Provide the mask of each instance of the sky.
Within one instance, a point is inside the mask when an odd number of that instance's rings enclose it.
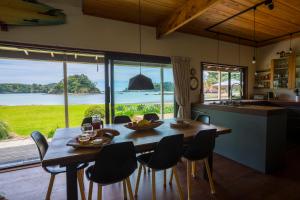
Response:
[[[22,60],[0,59],[0,83],[17,83],[30,84],[34,83],[41,84],[56,83],[63,79],[63,66],[62,62],[52,62],[40,61]],[[98,72],[96,64],[88,64],[68,63],[68,76],[78,74],[84,74],[88,76],[90,80],[96,83],[100,90],[104,91],[104,64],[98,65]],[[139,67],[128,67],[119,65],[115,65],[115,78],[116,82],[115,85],[116,91],[120,91],[126,88],[128,84],[128,80],[139,73]],[[152,79],[154,83],[160,83],[160,68],[154,68],[142,67],[142,73]],[[172,69],[167,67],[164,71],[164,82],[173,82]]]

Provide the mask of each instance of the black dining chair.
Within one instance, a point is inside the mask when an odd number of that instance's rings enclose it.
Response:
[[[87,117],[83,119],[81,125],[82,127],[83,125],[84,124],[92,124],[92,117]]]
[[[48,143],[45,137],[39,132],[37,131],[33,131],[35,132],[32,132],[31,136],[35,143],[38,149],[38,150],[41,162],[42,161],[48,149]],[[51,166],[43,167],[43,169],[47,172],[51,174],[51,176],[46,196],[46,200],[50,200],[50,198],[55,177],[58,174],[66,172],[66,168],[55,165],[56,166]],[[82,164],[80,164],[77,168],[78,181],[82,200],[85,200],[84,183],[84,168],[88,166],[87,162]]]
[[[102,200],[102,188],[103,186],[123,181],[123,187],[124,197],[126,200],[127,196],[126,185],[129,193],[130,200],[133,200],[133,195],[129,176],[134,172],[137,167],[137,163],[136,154],[134,146],[132,142],[124,142],[122,143],[117,143],[108,145],[103,147],[97,156],[95,163],[95,165],[89,167],[86,171],[86,175],[90,182],[88,200],[92,199],[93,182],[98,183],[98,200]]]
[[[148,114],[144,114],[143,119],[150,121],[155,121],[159,120],[159,116],[155,113],[146,113]]]
[[[127,123],[131,122],[131,120],[129,116],[123,115],[119,115],[121,116],[115,116],[113,122],[115,124]]]
[[[137,196],[138,192],[139,185],[142,166],[146,165],[147,167],[151,168],[152,172],[152,199],[155,200],[156,198],[156,188],[155,175],[156,171],[164,170],[164,187],[166,187],[166,169],[172,168],[176,182],[178,191],[179,193],[180,199],[183,199],[183,195],[178,176],[176,166],[181,157],[182,153],[183,141],[183,134],[179,134],[177,135],[173,135],[164,137],[156,146],[153,152],[149,153],[143,154],[137,157],[138,160],[141,165],[139,166],[138,173],[135,190],[135,196]]]
[[[198,121],[203,122],[201,123],[208,124],[209,126],[210,122],[210,116],[204,114],[200,114],[196,116],[195,120]]]
[[[190,199],[191,189],[191,182],[190,184],[192,173],[194,177],[195,175],[196,161],[198,161],[202,160],[204,163],[210,186],[211,192],[213,194],[215,193],[215,189],[212,177],[211,170],[208,163],[208,158],[214,147],[214,134],[216,131],[216,129],[212,129],[210,130],[206,130],[200,131],[183,151],[183,157],[187,159],[187,181],[188,195],[188,199]]]

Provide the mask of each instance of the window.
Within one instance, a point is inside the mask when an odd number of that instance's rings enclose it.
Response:
[[[204,95],[204,101],[215,100],[227,100],[231,98],[234,99],[243,99],[246,95],[246,79],[247,68],[238,66],[226,65],[220,65],[209,63],[202,63],[202,81],[203,79],[202,89],[201,89]]]
[[[107,122],[115,115],[128,115],[133,118],[137,117],[141,118],[146,113],[157,113],[162,119],[174,117],[174,86],[172,70],[169,58],[155,56],[145,56],[149,61],[142,62],[142,73],[151,78],[155,87],[153,91],[127,91],[129,79],[138,74],[140,70],[138,59],[136,55],[126,54],[126,58],[134,61],[120,60],[108,60],[103,55],[76,52],[32,49],[10,48],[0,46],[0,54],[6,58],[0,58],[0,156],[0,169],[20,165],[38,162],[38,153],[35,145],[29,135],[34,131],[40,131],[50,141],[57,128],[72,127],[79,127],[84,117],[99,114]],[[158,63],[150,62],[154,57]],[[115,64],[109,66],[108,61]],[[7,139],[6,133],[10,134]]]
[[[174,86],[172,70],[171,66],[167,64],[147,63],[143,62],[142,64],[141,73],[146,76],[152,79],[154,86],[154,90],[138,91],[131,91],[127,89],[129,81],[129,79],[135,76],[140,73],[140,67],[139,62],[127,61],[114,60],[113,71],[113,109],[112,113],[116,116],[121,115],[126,115],[134,119],[142,119],[143,115],[147,113],[155,113],[159,115],[161,119],[166,118],[170,118],[174,117]]]
[[[58,128],[65,127],[65,120],[63,88],[58,92],[54,89],[63,78],[63,66],[62,62],[53,62],[26,60],[5,59],[0,59],[0,143],[0,168],[8,167],[12,162],[16,165],[29,163],[38,158],[38,152],[29,135],[34,131],[39,131],[44,134],[46,138],[51,138],[54,132]],[[7,138],[6,132],[9,134]]]

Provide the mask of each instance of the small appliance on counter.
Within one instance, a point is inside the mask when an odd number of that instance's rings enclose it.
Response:
[[[263,94],[254,94],[253,99],[256,100],[264,100],[265,99],[265,95]]]

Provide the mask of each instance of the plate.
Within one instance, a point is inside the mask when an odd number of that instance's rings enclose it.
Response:
[[[79,136],[68,141],[66,145],[69,146],[71,146],[75,148],[99,148],[103,146],[111,143],[114,137],[120,134],[117,130],[111,129],[100,129],[102,130],[98,130],[96,136],[90,139],[89,141],[85,142],[79,142]]]

